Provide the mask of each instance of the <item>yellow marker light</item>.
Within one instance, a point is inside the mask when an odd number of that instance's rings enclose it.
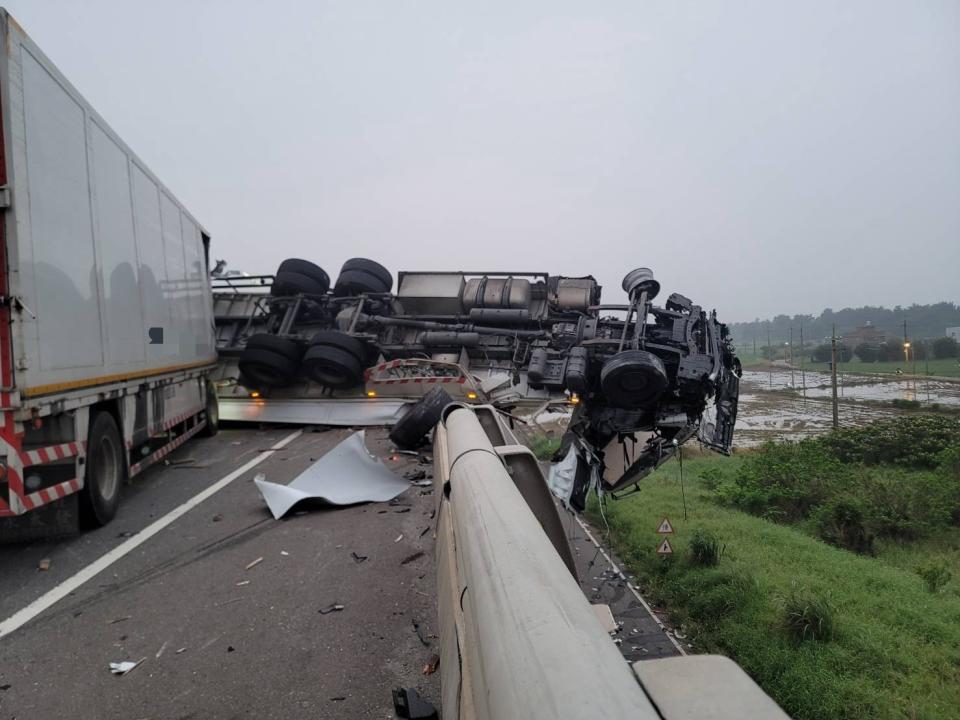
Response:
[[[467,398],[471,400],[477,399],[477,393],[471,391],[467,393]]]
[[[572,393],[570,397],[570,402],[572,405],[576,405],[580,403],[580,398],[578,394],[574,393]]]
[[[377,394],[375,390],[368,390],[365,395],[369,398],[373,398],[377,397]]]
[[[250,392],[250,397],[253,398],[259,398],[261,394],[260,393],[260,392],[255,390]]]

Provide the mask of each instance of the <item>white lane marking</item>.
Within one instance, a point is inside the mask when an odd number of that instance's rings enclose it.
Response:
[[[105,554],[22,609],[0,624],[0,638],[6,636],[25,624],[148,540],[192,509],[271,456],[274,452],[283,448],[302,434],[303,430],[297,430],[284,438],[270,448],[259,453],[256,457],[188,500],[138,533]]]
[[[686,655],[686,652],[669,629],[657,616],[649,605],[625,575],[612,560],[592,534],[584,522],[574,514],[574,518],[585,533],[588,538],[602,555],[612,568],[625,583],[630,590],[681,655]]]

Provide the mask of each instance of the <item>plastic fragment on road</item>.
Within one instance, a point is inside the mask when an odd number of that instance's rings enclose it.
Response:
[[[131,671],[146,660],[146,656],[137,661],[129,661],[113,662],[109,663],[109,667],[112,673],[118,675],[125,675]]]
[[[42,571],[46,571],[50,569],[51,562],[49,558],[43,558],[38,564],[38,570]]]
[[[397,716],[406,720],[435,720],[439,718],[438,712],[432,704],[422,699],[417,691],[413,688],[397,688],[392,691],[395,712]]]
[[[254,481],[275,519],[280,519],[301,501],[314,500],[330,505],[342,506],[370,502],[385,502],[393,499],[410,487],[409,483],[398,477],[368,451],[364,443],[364,432],[360,430],[345,439],[298,476],[288,486],[272,483],[259,476],[255,477]]]
[[[249,570],[261,563],[264,559],[262,556],[257,558],[251,562],[247,566],[246,564],[245,570]]]
[[[338,612],[343,610],[345,606],[339,603],[335,603],[328,606],[317,611],[321,614],[324,615],[334,612]]]

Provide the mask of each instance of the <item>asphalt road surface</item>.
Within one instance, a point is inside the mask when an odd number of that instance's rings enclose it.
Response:
[[[251,479],[260,472],[270,481],[287,483],[350,432],[333,430],[301,435],[14,632],[0,639],[0,718],[40,719],[67,718],[393,718],[392,687],[417,687],[428,700],[439,698],[439,673],[423,676],[423,668],[437,648],[433,539],[430,531],[433,498],[412,486],[393,504],[371,504],[331,510],[315,509],[277,522],[270,516]],[[0,547],[0,621],[5,620],[185,502],[291,434],[291,430],[230,429],[213,438],[192,441],[170,457],[173,464],[151,468],[127,487],[118,517],[105,528],[58,541]],[[417,464],[417,457],[392,456],[383,430],[367,430],[368,447],[400,472]],[[126,676],[111,675],[109,662],[145,660]],[[37,569],[44,558],[51,560],[49,571]],[[339,603],[342,611],[319,612]]]
[[[57,540],[0,546],[0,633],[12,617],[23,623],[0,639],[0,720],[72,718],[162,719],[303,718],[394,718],[391,689],[414,686],[428,700],[439,703],[439,672],[424,676],[423,669],[437,650],[432,490],[413,486],[394,501],[335,509],[311,508],[279,521],[272,519],[252,481],[257,474],[286,485],[351,431],[300,432],[284,429],[224,429],[216,438],[193,440],[168,458],[170,464],[153,467],[126,486],[119,515],[108,527]],[[679,653],[677,644],[583,526],[569,515],[565,518],[583,589],[592,602],[608,603],[621,626],[619,646],[628,661]],[[394,453],[383,429],[366,430],[367,447],[398,473],[421,468],[416,457]],[[224,487],[152,535],[149,527],[218,483]],[[82,583],[68,584],[103,558],[122,552],[135,537],[143,543]],[[109,662],[143,661],[125,676],[112,675]],[[35,607],[57,587],[71,590],[47,607]],[[259,457],[259,464],[237,474]],[[264,453],[286,442],[280,451]],[[49,570],[38,568],[47,558]]]

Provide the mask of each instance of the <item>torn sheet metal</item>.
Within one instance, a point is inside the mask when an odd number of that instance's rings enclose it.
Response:
[[[220,397],[219,404],[221,421],[270,423],[312,424],[349,427],[362,426],[392,426],[401,416],[403,407],[409,403],[404,400],[371,399],[363,398],[297,400],[293,399],[253,399]]]
[[[360,430],[345,439],[286,486],[255,478],[255,482],[274,517],[279,520],[295,505],[303,500],[314,499],[333,505],[348,505],[366,502],[383,502],[391,500],[410,487],[409,483],[396,475],[367,450],[364,441],[364,431]]]

